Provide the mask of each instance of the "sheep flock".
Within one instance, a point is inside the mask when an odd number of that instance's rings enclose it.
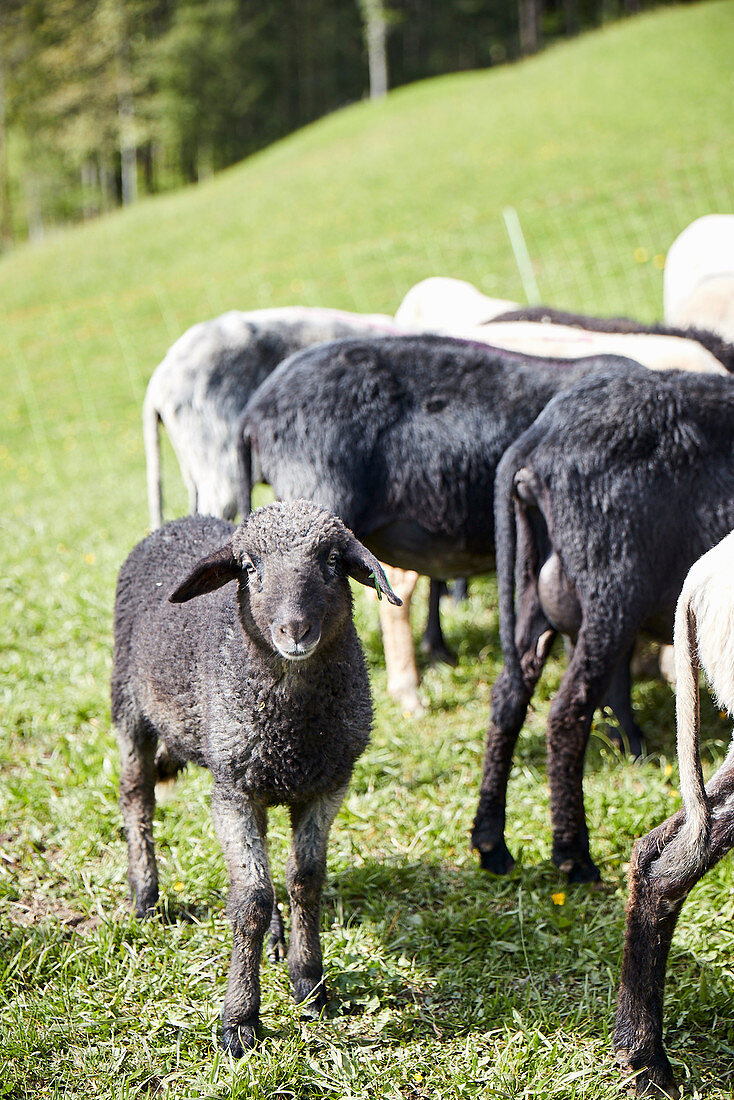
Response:
[[[505,875],[515,864],[504,838],[507,786],[516,743],[553,640],[565,638],[568,665],[551,707],[547,733],[553,861],[572,883],[600,879],[583,806],[584,759],[595,710],[608,706],[618,718],[618,746],[635,756],[644,753],[644,734],[631,703],[632,655],[639,635],[674,645],[682,810],[640,839],[634,847],[614,1048],[639,1095],[679,1096],[663,1043],[663,994],[667,956],[678,914],[693,885],[734,845],[734,753],[705,785],[699,749],[698,672],[703,669],[721,708],[734,710],[734,216],[710,215],[687,227],[669,249],[664,278],[664,323],[651,325],[493,299],[462,280],[431,276],[408,291],[394,318],[296,306],[229,314],[196,325],[177,340],[150,378],[143,409],[151,534],[136,546],[120,571],[115,604],[112,710],[122,761],[120,799],[127,841],[132,907],[140,919],[155,912],[159,901],[153,826],[156,784],[193,762],[213,773],[212,815],[230,878],[227,905],[234,941],[220,1033],[222,1047],[238,1058],[258,1042],[261,951],[286,958],[294,999],[317,1017],[328,1001],[318,926],[329,833],[372,725],[370,683],[353,619],[350,578],[376,592],[390,691],[411,722],[424,711],[409,620],[416,580],[425,574],[433,586],[428,647],[435,658],[451,660],[440,629],[439,583],[497,570],[503,669],[495,684],[471,843],[484,870]],[[265,847],[268,809],[286,805],[293,831],[285,878],[290,909],[289,947]],[[170,437],[189,495],[191,515],[164,523],[159,438],[161,425]],[[270,485],[277,501],[252,511],[252,489],[259,482]]]

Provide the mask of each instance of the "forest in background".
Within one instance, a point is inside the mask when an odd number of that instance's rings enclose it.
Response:
[[[0,7],[0,251],[23,239],[40,240],[52,225],[89,219],[138,198],[200,180],[337,108],[406,83],[449,72],[493,66],[536,51],[553,40],[656,5],[659,0],[266,0],[31,0],[2,0]]]

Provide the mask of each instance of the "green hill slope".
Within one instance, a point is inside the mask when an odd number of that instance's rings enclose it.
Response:
[[[140,403],[145,380],[169,343],[191,323],[229,308],[251,308],[296,302],[393,312],[410,284],[434,272],[469,278],[489,293],[525,300],[501,215],[506,204],[516,206],[526,235],[543,300],[560,306],[654,317],[660,313],[661,258],[676,232],[701,212],[734,207],[734,70],[734,4],[729,0],[648,14],[555,47],[536,58],[502,69],[441,78],[399,90],[380,103],[362,103],[331,116],[198,188],[153,200],[6,257],[0,264],[0,352],[20,442],[33,415],[37,417],[35,444],[44,433],[55,451],[60,420],[101,420]]]

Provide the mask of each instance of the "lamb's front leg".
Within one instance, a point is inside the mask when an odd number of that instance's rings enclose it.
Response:
[[[346,786],[334,793],[290,808],[293,831],[292,844],[286,868],[286,883],[291,905],[291,931],[288,958],[289,973],[296,1003],[309,1000],[309,1010],[317,1015],[326,1005],[327,995],[323,979],[322,956],[319,930],[320,902],[326,871],[326,859],[329,831],[346,792]]]
[[[260,967],[264,937],[270,925],[275,898],[265,844],[267,822],[265,810],[242,796],[215,785],[212,795],[212,816],[228,869],[230,885],[227,906],[233,932],[233,949],[227,988],[222,1015],[221,1045],[237,1058],[255,1045],[260,1003]]]
[[[158,898],[158,877],[153,838],[153,818],[155,806],[155,790],[156,772],[154,760],[156,751],[156,742],[142,720],[119,723],[117,734],[121,758],[120,791],[120,803],[124,821],[128,854],[128,877],[134,911],[139,918],[153,915]]]

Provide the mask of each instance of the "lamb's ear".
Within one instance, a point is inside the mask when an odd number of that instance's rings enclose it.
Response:
[[[169,597],[169,602],[182,603],[196,597],[216,590],[240,575],[241,569],[234,556],[231,542],[228,542],[218,550],[200,560],[194,567],[189,575]]]
[[[382,567],[376,557],[351,534],[345,548],[342,551],[342,560],[349,576],[365,586],[374,587],[380,599],[383,593],[392,604],[400,606],[403,601],[392,590]]]

